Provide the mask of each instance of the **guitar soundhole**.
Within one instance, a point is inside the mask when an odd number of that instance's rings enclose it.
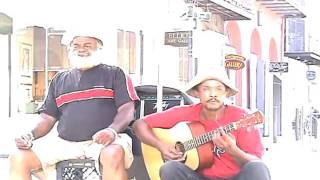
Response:
[[[175,147],[176,150],[183,153],[184,154],[185,153],[185,149],[183,143],[179,142],[176,142]]]

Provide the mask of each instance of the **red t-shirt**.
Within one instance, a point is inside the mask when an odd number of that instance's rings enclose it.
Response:
[[[144,121],[151,127],[164,128],[171,128],[179,122],[184,121],[199,121],[200,117],[200,113],[202,106],[201,104],[192,104],[194,105],[177,106],[162,112],[148,115],[149,116],[144,117]],[[261,137],[259,129],[255,127],[248,128],[241,128],[231,132],[234,136],[237,142],[237,146],[246,152],[258,156],[256,157],[260,157],[264,154],[264,149],[261,141]],[[200,170],[204,176],[213,178],[215,177],[226,178],[231,177],[237,174],[240,170],[240,168],[232,157],[227,153],[221,152],[219,157],[216,155],[214,155],[214,162],[212,166],[208,168]],[[206,132],[211,131],[219,127],[224,126],[240,119],[244,117],[244,115],[248,114],[248,110],[243,109],[237,106],[227,105],[225,111],[224,116],[216,121],[200,121],[205,127]]]

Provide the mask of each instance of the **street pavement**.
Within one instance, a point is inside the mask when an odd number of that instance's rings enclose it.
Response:
[[[314,149],[300,145],[294,144],[277,144],[270,148],[270,150],[266,152],[265,157],[264,155],[264,160],[267,164],[271,172],[272,180],[320,180],[320,173],[319,169],[320,161],[320,151],[315,151]]]
[[[312,147],[296,143],[279,143],[277,144],[272,144],[267,150],[263,159],[269,167],[271,174],[273,180],[320,180],[320,151]],[[0,135],[1,139],[0,144],[0,180],[8,180],[8,160],[6,156],[10,151],[14,150],[13,138],[19,134],[23,132],[27,132],[36,123],[37,115],[29,114],[21,114],[6,120],[2,120],[0,128]]]

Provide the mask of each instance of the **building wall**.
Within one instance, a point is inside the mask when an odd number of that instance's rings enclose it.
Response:
[[[252,64],[253,67],[257,66],[257,61],[263,61],[264,65],[260,71],[265,74],[265,78],[264,87],[265,93],[264,97],[257,97],[256,87],[258,83],[252,83],[251,80],[256,81],[256,71],[254,68],[250,74],[245,68],[240,71],[231,71],[230,76],[236,84],[238,80],[241,84],[241,98],[236,103],[252,109],[256,109],[256,104],[257,98],[263,98],[265,111],[266,121],[265,139],[268,143],[272,143],[273,125],[273,75],[268,72],[268,63],[270,62],[269,51],[271,38],[275,40],[279,61],[281,61],[282,54],[281,47],[282,43],[281,38],[281,32],[282,22],[281,18],[268,10],[255,5],[253,8],[254,17],[251,21],[236,21],[239,27],[241,37],[235,42],[230,44],[227,32],[220,33],[208,30],[204,31],[200,28],[194,30],[192,53],[192,59],[197,58],[199,62],[198,66],[200,71],[204,66],[223,65],[223,61],[225,53],[237,53],[242,56],[246,57],[250,62],[256,62]],[[167,81],[172,82],[178,82],[175,86],[182,83],[177,80],[177,62],[178,58],[177,51],[174,47],[166,47],[162,44],[164,31],[163,29],[170,30],[170,26],[166,28],[161,28],[156,32],[145,32],[145,58],[143,82],[158,82],[157,74],[159,66],[164,69],[165,73],[160,70],[160,80],[163,82]],[[259,55],[251,50],[257,47],[252,47],[252,36],[253,32],[257,32],[260,39],[259,43],[261,47]],[[259,9],[262,12],[259,27],[257,24],[256,13]],[[248,103],[248,96],[250,96],[251,106],[251,108]],[[251,87],[251,94],[247,92]],[[229,22],[224,22],[226,27]],[[173,25],[171,30],[174,30]],[[186,28],[191,27],[186,25]],[[165,12],[163,12],[165,17]]]

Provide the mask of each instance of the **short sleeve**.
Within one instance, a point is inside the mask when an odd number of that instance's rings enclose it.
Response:
[[[115,96],[114,94],[115,101],[117,108],[126,103],[132,101],[138,101],[139,99],[133,85],[131,78],[124,73],[120,68],[117,68],[115,73],[116,73],[114,81],[114,88]]]
[[[38,113],[44,113],[53,117],[57,119],[59,118],[59,111],[56,102],[55,88],[56,84],[56,80],[58,76],[55,76],[52,80],[49,86],[48,92],[43,104],[42,105],[38,110]]]

